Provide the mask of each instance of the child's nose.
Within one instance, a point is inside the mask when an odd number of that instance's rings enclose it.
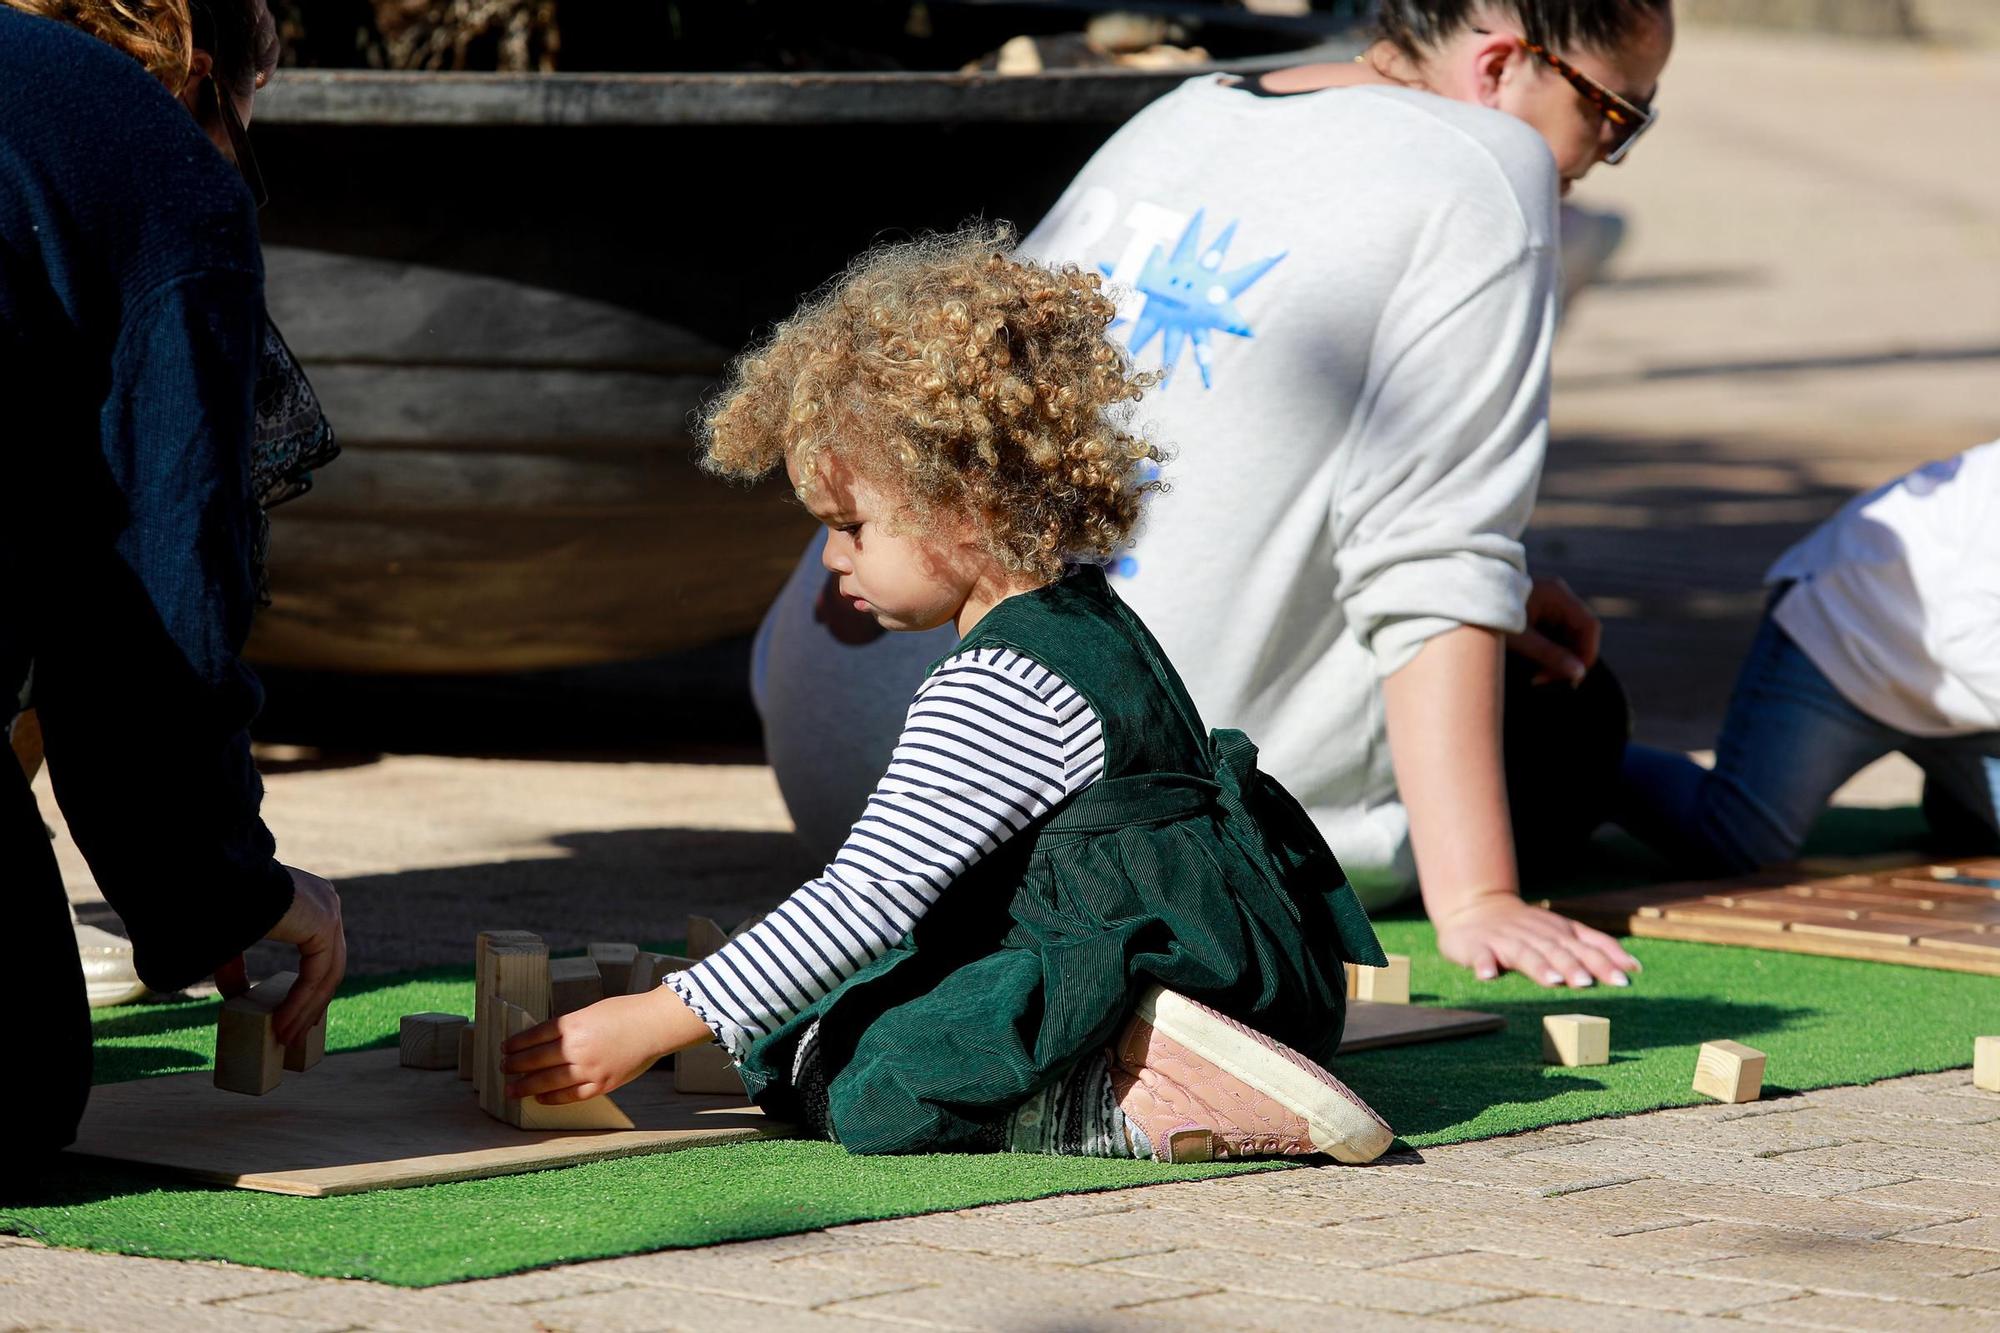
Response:
[[[843,541],[841,533],[830,534],[823,549],[822,560],[823,567],[832,573],[841,574],[850,573],[852,568],[850,556],[843,548]]]

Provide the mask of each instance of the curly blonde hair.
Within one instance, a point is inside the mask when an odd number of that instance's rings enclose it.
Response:
[[[178,90],[189,78],[194,52],[193,25],[188,0],[0,0],[8,8],[60,22],[81,30],[127,53],[170,90]]]
[[[1132,375],[1106,332],[1116,313],[1098,278],[1071,267],[1047,268],[1012,256],[1012,235],[1003,229],[977,227],[878,249],[865,255],[738,361],[702,423],[705,468],[720,475],[755,480],[791,461],[798,470],[802,497],[822,476],[828,454],[879,482],[892,482],[903,506],[898,520],[924,532],[952,519],[972,520],[995,559],[1010,572],[1053,580],[1070,559],[1105,559],[1131,537],[1144,493],[1160,485],[1141,471],[1164,454],[1124,425],[1152,377]]]

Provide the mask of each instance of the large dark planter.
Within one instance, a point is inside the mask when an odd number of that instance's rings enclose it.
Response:
[[[716,641],[752,628],[811,529],[781,484],[747,491],[703,477],[692,464],[689,419],[732,352],[873,241],[983,216],[1031,226],[1115,126],[1189,73],[1079,72],[1012,78],[950,74],[461,76],[289,71],[259,101],[255,133],[274,199],[264,216],[271,309],[318,385],[347,453],[309,496],[276,514],[272,578],[276,601],[259,622],[251,653],[261,664],[326,672],[452,674],[519,671],[633,659]],[[1341,46],[1234,62],[1236,69],[1345,56]],[[1272,48],[1303,45],[1299,29],[1282,29]]]

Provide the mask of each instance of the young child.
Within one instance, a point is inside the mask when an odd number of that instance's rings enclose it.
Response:
[[[1676,753],[1630,745],[1625,758],[1621,823],[1693,872],[1737,874],[1791,860],[1835,790],[1861,768],[1893,750],[1904,753],[1924,770],[1923,808],[1940,848],[1956,854],[2000,850],[2000,530],[2000,440],[1925,466],[1859,497],[1780,557],[1766,577],[1775,589],[1761,628],[1742,667],[1709,770]]]
[[[833,863],[751,930],[647,996],[612,998],[509,1040],[510,1093],[563,1103],[611,1090],[673,1050],[719,1037],[760,1106],[860,1153],[979,1150],[1196,1160],[1318,1152],[1365,1163],[1391,1143],[1391,1129],[1322,1066],[1340,1042],[1346,960],[1381,965],[1380,946],[1330,852],[1294,801],[1254,767],[1255,748],[1238,732],[1208,733],[1151,635],[1110,589],[1098,564],[1131,535],[1155,450],[1118,424],[1141,390],[1105,333],[1115,314],[1096,277],[1010,258],[1004,238],[976,230],[873,252],[744,358],[707,424],[707,467],[749,479],[784,467],[802,501],[828,528],[825,562],[852,606],[893,631],[954,625],[961,639],[918,689],[888,770]]]

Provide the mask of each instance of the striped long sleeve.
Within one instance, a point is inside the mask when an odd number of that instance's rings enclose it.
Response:
[[[1102,774],[1104,750],[1099,720],[1087,702],[1058,675],[1009,649],[983,648],[950,657],[918,688],[886,772],[832,863],[753,928],[707,959],[665,979],[739,1059],[750,1043],[774,1030],[899,942],[953,881],[988,853]]]

